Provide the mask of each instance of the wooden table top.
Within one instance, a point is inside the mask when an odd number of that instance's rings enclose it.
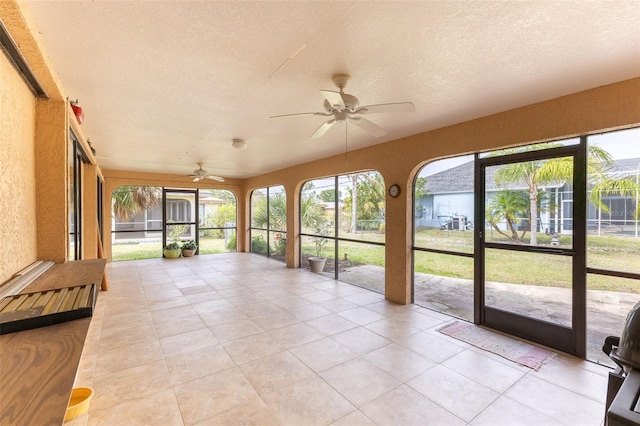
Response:
[[[79,362],[91,318],[84,318],[60,324],[8,334],[0,335],[0,425],[62,425],[73,386]],[[73,261],[53,266],[20,293],[27,293],[93,283],[99,288],[106,263],[104,259]]]

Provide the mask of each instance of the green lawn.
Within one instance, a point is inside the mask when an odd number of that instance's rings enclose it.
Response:
[[[486,254],[486,279],[501,282],[529,284],[544,286],[569,287],[571,274],[570,257],[561,256],[489,249]],[[587,265],[590,267],[638,273],[640,269],[640,240],[630,236],[605,236],[589,235],[587,239]],[[415,261],[415,271],[450,277],[473,279],[473,260],[456,256],[427,253],[417,253]],[[422,229],[415,234],[416,246],[469,253],[473,253],[473,233],[461,231],[442,231],[438,229]],[[589,290],[603,290],[633,293],[640,293],[640,285],[636,280],[613,278],[600,275],[588,275],[588,286]],[[538,234],[539,245],[549,245],[551,241],[550,235]],[[571,236],[560,236],[560,247],[571,247]],[[499,240],[494,232],[493,241]]]
[[[117,243],[112,246],[112,260],[117,261],[158,258],[162,257],[162,247],[161,242],[144,242],[134,243],[130,242],[124,243]],[[199,254],[212,254],[230,252],[225,247],[225,240],[222,238],[204,237],[200,239]]]
[[[544,254],[488,249],[486,259],[487,280],[544,286],[569,287],[571,272],[569,257]],[[625,236],[617,237],[588,235],[587,262],[590,267],[633,272],[638,272],[640,263],[640,239]],[[455,278],[473,279],[473,259],[456,256],[432,253],[416,252],[414,262],[415,272],[419,272]],[[339,241],[339,259],[344,260],[345,253],[351,264],[363,264],[384,266],[385,258],[385,251],[383,247],[366,244],[366,241],[384,241],[384,235],[376,233],[362,233],[354,234],[342,233],[342,237],[362,240],[364,244],[353,242]],[[473,253],[473,232],[457,231],[442,231],[438,229],[422,229],[417,232],[415,238],[415,246],[468,253]],[[152,258],[161,258],[161,245],[157,243],[115,244],[113,248],[113,261]],[[592,290],[604,290],[634,293],[640,293],[640,284],[635,280],[606,277],[598,275],[588,275],[588,287]],[[200,238],[200,254],[207,254],[228,252],[222,238]],[[303,257],[316,255],[312,237],[303,237],[302,251]],[[334,259],[333,240],[328,240],[324,254],[326,258]],[[542,234],[538,239],[541,245],[550,243],[550,236]],[[561,245],[570,246],[571,236],[561,236]]]

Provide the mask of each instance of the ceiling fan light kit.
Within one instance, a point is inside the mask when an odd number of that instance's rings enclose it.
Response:
[[[360,115],[377,113],[398,112],[411,112],[415,111],[415,107],[413,103],[409,102],[377,104],[360,107],[359,99],[352,95],[344,93],[344,89],[352,77],[347,74],[337,74],[332,77],[333,83],[338,87],[339,92],[324,90],[319,91],[325,99],[323,103],[324,112],[317,112],[299,113],[280,115],[269,117],[276,118],[289,116],[306,115],[319,115],[327,117],[331,117],[316,130],[311,136],[312,139],[321,137],[338,122],[350,122],[375,137],[379,137],[385,134],[385,130]]]

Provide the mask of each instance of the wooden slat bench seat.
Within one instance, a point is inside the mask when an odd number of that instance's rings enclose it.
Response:
[[[83,318],[64,323],[7,334],[0,336],[0,425],[62,425],[91,318]],[[24,289],[21,293],[44,291],[94,283],[99,286],[102,281],[106,262],[103,258],[94,260],[83,260],[54,265]]]

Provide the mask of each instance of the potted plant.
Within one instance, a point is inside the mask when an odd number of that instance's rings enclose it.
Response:
[[[324,270],[325,264],[327,259],[323,256],[324,250],[328,240],[324,235],[328,235],[327,224],[327,220],[324,212],[321,206],[310,198],[310,203],[307,203],[305,214],[303,216],[303,226],[312,229],[314,234],[313,241],[315,248],[315,256],[311,256],[307,258],[311,272],[320,273]]]
[[[181,249],[180,245],[176,242],[171,242],[164,247],[163,253],[165,258],[173,259],[178,258],[181,256]]]
[[[315,247],[316,256],[312,256],[308,258],[309,263],[311,272],[320,273],[323,271],[327,259],[323,256],[324,250],[328,240],[324,237],[317,236],[313,238]]]
[[[187,240],[182,246],[182,255],[185,257],[190,257],[194,255],[196,251],[198,246],[194,240]]]

